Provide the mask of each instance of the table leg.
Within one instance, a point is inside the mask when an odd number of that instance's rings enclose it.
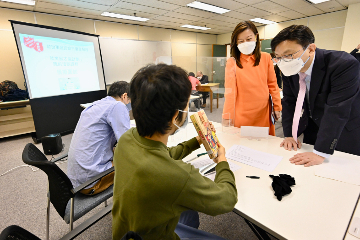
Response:
[[[213,93],[211,89],[210,90],[210,113],[212,113],[212,105],[213,97]]]
[[[217,108],[219,108],[219,93],[217,93]]]
[[[259,240],[271,240],[271,239],[266,232],[267,231],[265,231],[254,224],[253,224],[249,221],[246,219],[244,219],[245,221],[248,225]]]

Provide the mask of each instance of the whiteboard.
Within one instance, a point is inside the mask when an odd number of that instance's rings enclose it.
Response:
[[[161,59],[171,58],[171,42],[148,41],[130,40],[126,39],[108,38],[99,38],[105,76],[105,80],[108,85],[116,81],[125,81],[130,82],[134,74],[141,68],[152,63],[157,63]]]

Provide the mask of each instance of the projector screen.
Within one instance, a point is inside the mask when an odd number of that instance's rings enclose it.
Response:
[[[12,21],[13,30],[19,51],[21,62],[30,99],[64,95],[78,93],[105,90],[106,86],[103,71],[98,36],[64,29],[64,32],[57,29],[48,28],[37,25],[28,24]]]

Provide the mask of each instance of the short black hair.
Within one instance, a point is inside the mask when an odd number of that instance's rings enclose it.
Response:
[[[194,77],[195,77],[195,74],[193,72],[189,72],[189,74],[187,75]]]
[[[110,87],[108,92],[108,96],[117,97],[121,97],[124,93],[128,93],[127,94],[130,99],[130,84],[128,82],[122,81],[116,81],[118,82],[114,82]]]
[[[310,44],[314,43],[315,39],[314,35],[311,30],[307,26],[301,25],[292,25],[282,30],[272,39],[271,44],[271,48],[273,52],[279,43],[287,40],[291,41],[295,41],[299,44],[304,48],[305,48]]]
[[[160,64],[155,65],[151,64],[139,70],[133,77],[130,83],[130,88],[131,102],[133,114],[136,124],[137,130],[140,136],[147,136],[151,137],[155,133],[166,134],[167,131],[171,129],[171,121],[177,110],[185,110],[191,93],[191,84],[188,78],[186,71],[181,68],[174,65]],[[180,111],[177,117],[177,120],[182,119],[182,112]]]

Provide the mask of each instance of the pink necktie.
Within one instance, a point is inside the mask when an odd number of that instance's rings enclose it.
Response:
[[[299,75],[299,91],[296,103],[296,106],[293,118],[292,133],[292,135],[295,141],[297,142],[297,135],[299,122],[301,115],[302,108],[305,96],[306,88],[305,77],[306,79],[307,74],[300,72]]]

